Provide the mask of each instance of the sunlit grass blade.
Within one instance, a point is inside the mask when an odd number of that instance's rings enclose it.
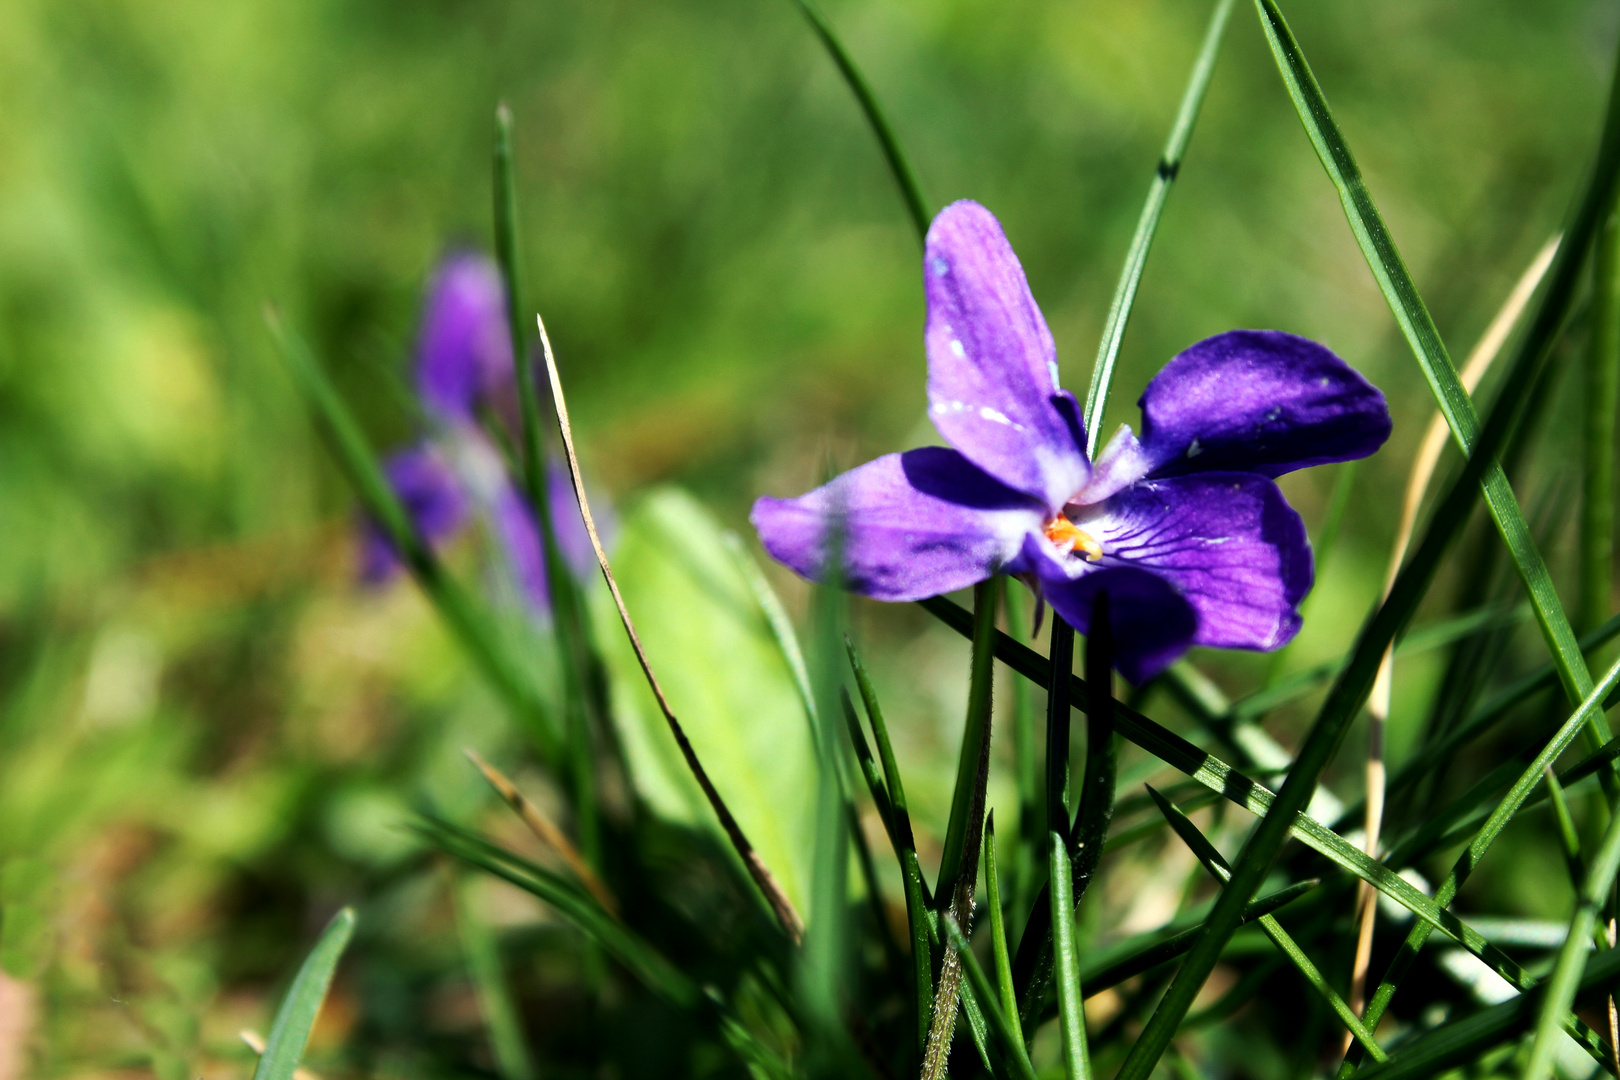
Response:
[[[919,180],[892,127],[869,84],[842,43],[832,25],[813,0],[794,0],[827,50],[858,102],[877,140],[921,241],[925,240],[932,216]]]
[[[1601,910],[1608,902],[1620,864],[1620,804],[1612,808],[1609,823],[1593,854],[1585,882],[1581,886],[1575,910],[1539,1007],[1531,1053],[1522,1075],[1525,1080],[1545,1080],[1552,1075],[1554,1051],[1563,1028],[1563,1019],[1572,1007],[1591,952],[1589,945]]]
[[[546,902],[560,916],[597,943],[648,988],[678,1007],[692,1007],[700,998],[699,988],[650,944],[615,919],[592,898],[574,884],[488,842],[476,834],[436,818],[424,817],[416,826],[423,836],[448,854],[500,878]]]
[[[299,1065],[340,959],[352,936],[356,921],[353,909],[343,908],[328,923],[316,945],[299,969],[277,1012],[252,1080],[291,1080]]]
[[[1113,370],[1156,230],[1172,185],[1178,173],[1200,111],[1214,68],[1234,0],[1218,0],[1182,97],[1177,114],[1149,188],[1113,298],[1088,389],[1084,410],[1088,455],[1095,455],[1101,431]]]
[[[1479,1060],[1483,1053],[1520,1035],[1532,1024],[1546,991],[1539,989],[1443,1025],[1421,1035],[1398,1049],[1387,1063],[1368,1065],[1354,1074],[1363,1080],[1423,1080],[1447,1074],[1451,1069]],[[1594,1001],[1620,984],[1620,950],[1611,950],[1591,962],[1580,979],[1576,1001]]]
[[[983,857],[993,954],[996,976],[996,998],[1005,1017],[1015,1020],[1018,1016],[1017,995],[1013,980],[1011,962],[1005,931],[993,812],[986,816]],[[1024,1049],[1021,1027],[1014,1023],[1011,1036],[1020,1051]],[[981,997],[989,998],[989,994],[981,993]]]
[[[547,709],[490,618],[448,573],[418,532],[389,484],[356,419],[302,339],[271,312],[267,320],[289,370],[365,510],[379,524],[425,594],[447,624],[451,632],[494,689],[512,709],[550,765],[563,764],[563,746]]]
[[[967,712],[951,806],[934,897],[941,916],[948,916],[970,931],[975,881],[989,770],[992,721],[995,625],[1002,580],[998,575],[975,586]],[[923,1080],[939,1080],[945,1074],[955,1019],[955,1004],[963,972],[956,951],[946,947],[934,993],[932,1013],[922,1069]]]
[[[1082,994],[1079,972],[1078,946],[1074,921],[1075,911],[1072,882],[1073,874],[1065,840],[1055,832],[1049,835],[1049,890],[1053,944],[1053,978],[1056,988],[1064,1070],[1067,1080],[1089,1080],[1091,1073]]]
[[[452,873],[451,888],[456,907],[457,924],[470,977],[477,994],[499,1075],[504,1080],[533,1080],[535,1071],[516,1006],[503,971],[495,934],[474,904],[469,892],[470,877],[463,873]]]
[[[1486,457],[1480,481],[1487,506],[1523,580],[1568,697],[1573,702],[1585,697],[1592,680],[1549,574],[1500,463],[1491,459],[1497,450],[1496,438],[1483,440],[1477,413],[1451,362],[1437,330],[1362,179],[1360,171],[1299,46],[1274,0],[1256,0],[1263,28],[1297,112],[1340,197],[1353,232],[1401,330],[1416,357],[1456,441],[1466,453]],[[1620,160],[1620,117],[1611,105],[1598,169],[1551,269],[1548,290],[1501,390],[1510,407],[1500,421],[1501,435],[1510,429],[1519,401],[1505,395],[1524,392],[1535,377],[1559,329],[1590,240],[1599,224],[1598,208],[1612,207],[1616,167]],[[1590,734],[1593,749],[1610,738],[1606,723],[1596,716]]]
[[[785,933],[795,944],[803,940],[804,922],[789,898],[748,838],[709,777],[673,711],[652,668],[618,586],[592,515],[579,466],[565,397],[555,359],[543,321],[536,317],[559,432],[580,512],[598,564],[640,668],[688,768],[699,785],[731,845]]]
[[[1006,1001],[998,1003],[996,989],[990,982],[954,919],[947,916],[942,920],[948,944],[960,955],[967,979],[972,988],[991,1031],[996,1037],[1006,1060],[1011,1063],[1013,1074],[1021,1080],[1035,1080],[1036,1074],[1030,1062],[1016,1022],[1006,1010]]]
[[[1274,917],[1268,914],[1260,917],[1259,922],[1263,931],[1283,953],[1347,1028],[1352,1035],[1375,1060],[1382,1061],[1387,1057],[1350,1007],[1326,980],[1322,973]],[[1229,868],[1223,857],[1186,816],[1158,791],[1149,787],[1149,792],[1170,826],[1194,853],[1206,870],[1222,885],[1230,878]]]
[[[1620,220],[1611,212],[1598,234],[1593,256],[1591,319],[1584,374],[1583,479],[1579,533],[1577,626],[1589,630],[1609,614],[1612,596],[1616,412],[1620,404]]]

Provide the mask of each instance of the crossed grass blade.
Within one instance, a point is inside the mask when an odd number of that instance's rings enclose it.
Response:
[[[1021,1080],[1035,1080],[1037,1075],[1031,1064],[1015,1019],[1015,1014],[1007,1013],[1005,1000],[998,1004],[996,990],[983,970],[961,930],[954,920],[947,916],[943,920],[947,944],[960,955],[967,979],[988,1023],[989,1029],[996,1037],[1006,1060],[1011,1063],[1013,1074]]]
[[[353,909],[345,907],[330,920],[316,944],[301,966],[278,1009],[252,1080],[291,1080],[297,1070],[335,972],[338,962],[352,937],[356,921]]]
[[[272,311],[266,311],[267,324],[294,379],[367,514],[380,524],[411,574],[468,655],[533,738],[545,763],[556,769],[564,760],[564,749],[552,716],[501,634],[496,623],[450,575],[418,532],[387,480],[356,419],[304,341]],[[559,769],[571,790],[572,774]]]
[[[1382,864],[1302,811],[1298,801],[1285,812],[1293,837],[1417,915],[1422,923],[1438,929],[1516,986],[1525,987],[1535,985],[1524,969],[1454,914]],[[1282,797],[1121,702],[1115,703],[1115,723],[1120,734],[1144,750],[1264,820],[1277,817],[1273,810],[1282,804]],[[1356,686],[1346,690],[1341,679],[1329,700],[1335,710],[1329,716],[1347,722],[1341,713],[1350,697],[1368,692],[1383,644],[1364,630],[1354,665]],[[1045,658],[1001,634],[996,639],[996,657],[1020,675],[1044,685],[1051,671]],[[919,604],[961,634],[972,616],[946,598],[932,598]],[[1420,588],[1409,567],[1391,595],[1391,602],[1415,606],[1415,597],[1408,594]],[[1413,563],[1432,572],[1438,543],[1431,530]],[[1089,707],[1089,689],[1082,679],[1071,675],[1071,690],[1076,708]],[[1468,500],[1470,479],[1466,477],[1453,488],[1450,498]],[[1394,617],[1387,603],[1376,618],[1386,628]],[[1601,1045],[1587,1031],[1581,1038],[1590,1051]],[[1220,908],[1220,898],[1205,925],[1210,925]],[[1246,917],[1246,904],[1232,929]],[[1201,928],[1193,940],[1207,936]]]
[[[1157,165],[1116,287],[1094,365],[1084,407],[1088,457],[1095,454],[1101,431],[1114,367],[1150,249],[1171,187],[1177,177],[1210,82],[1234,0],[1218,0],[1177,110],[1177,114]]]
[[[1328,1005],[1354,1038],[1379,1062],[1387,1057],[1350,1007],[1326,980],[1322,973],[1272,915],[1267,914],[1258,919],[1263,931],[1296,968],[1307,982]],[[1230,877],[1229,866],[1216,849],[1183,812],[1150,785],[1148,791],[1168,824],[1196,856],[1216,882],[1224,884]]]

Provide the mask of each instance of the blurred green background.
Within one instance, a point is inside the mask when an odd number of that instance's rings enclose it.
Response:
[[[531,295],[552,328],[589,471],[623,507],[656,484],[678,484],[743,535],[754,496],[801,492],[825,469],[934,439],[924,417],[918,246],[872,137],[828,58],[786,1],[379,0],[10,0],[0,7],[0,963],[1,1075],[248,1075],[235,1030],[266,1023],[268,1003],[334,906],[358,898],[385,914],[368,962],[334,998],[315,1046],[362,1041],[380,1070],[416,1071],[421,1047],[472,1027],[437,876],[412,865],[399,823],[417,793],[468,808],[485,798],[459,751],[471,743],[522,762],[507,722],[409,584],[378,595],[352,584],[352,500],[275,354],[261,314],[268,302],[308,334],[380,449],[410,439],[414,423],[399,396],[426,276],[449,246],[489,247],[491,114],[503,98],[516,112],[523,251]],[[1210,8],[1192,1],[829,0],[827,9],[888,108],[935,205],[971,196],[1000,215],[1055,334],[1066,384],[1082,393],[1122,257]],[[1305,3],[1287,10],[1454,356],[1464,355],[1535,251],[1554,233],[1591,153],[1620,12],[1594,0]],[[1412,450],[1433,408],[1279,81],[1250,9],[1239,4],[1125,341],[1110,423],[1133,422],[1139,388],[1180,347],[1230,327],[1277,327],[1325,341],[1387,391],[1395,437],[1357,476],[1349,516],[1290,665],[1336,654],[1376,595]],[[854,606],[894,708],[923,823],[942,824],[965,687],[964,648],[913,610]],[[1575,445],[1577,386],[1562,384],[1517,488],[1530,506],[1568,507],[1560,467]],[[1315,531],[1336,475],[1315,469],[1284,484]],[[1431,687],[1432,666],[1402,667],[1393,740]],[[1204,657],[1230,690],[1254,685],[1264,659]],[[1554,889],[1502,898],[1538,915],[1564,910]],[[792,611],[803,590],[772,570]],[[1285,745],[1303,712],[1272,724]],[[1555,572],[1566,575],[1572,553],[1553,543]],[[1353,765],[1334,781],[1354,795]]]

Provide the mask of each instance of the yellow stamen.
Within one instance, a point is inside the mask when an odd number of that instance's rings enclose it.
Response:
[[[1105,553],[1101,544],[1089,534],[1077,526],[1066,517],[1060,514],[1045,525],[1045,533],[1046,537],[1059,547],[1082,553],[1088,562],[1098,562]]]

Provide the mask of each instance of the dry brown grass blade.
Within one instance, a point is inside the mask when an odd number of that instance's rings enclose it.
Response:
[[[491,785],[539,840],[559,856],[587,889],[607,911],[617,917],[620,911],[616,897],[589,865],[565,834],[530,801],[521,794],[511,780],[470,748],[464,748],[464,752]]]
[[[1471,395],[1507,340],[1556,253],[1560,237],[1555,235],[1538,251],[1468,357],[1459,376],[1464,387]],[[1384,652],[1367,705],[1369,724],[1366,775],[1365,849],[1369,857],[1377,858],[1385,796],[1384,732],[1392,691],[1393,645]],[[1415,456],[1403,499],[1401,515],[1386,570],[1383,595],[1387,597],[1407,552],[1424,498],[1450,434],[1442,415],[1436,410]],[[1358,935],[1348,1005],[1359,1015],[1363,1010],[1378,895],[1363,882],[1358,891]],[[1343,1045],[1347,1050],[1351,1036],[1346,1032]]]
[[[258,1032],[251,1029],[244,1029],[239,1032],[239,1039],[256,1054],[263,1056],[266,1046],[265,1040]],[[298,1066],[293,1072],[293,1080],[322,1080],[317,1074],[302,1066]]]
[[[699,784],[736,853],[763,894],[786,935],[796,944],[802,943],[805,925],[792,903],[752,845],[713,784],[672,709],[651,666],[612,571],[592,515],[581,476],[564,395],[549,338],[542,317],[536,317],[559,429],[579,508],[600,567],[633,650],[647,682],[690,771]]]

